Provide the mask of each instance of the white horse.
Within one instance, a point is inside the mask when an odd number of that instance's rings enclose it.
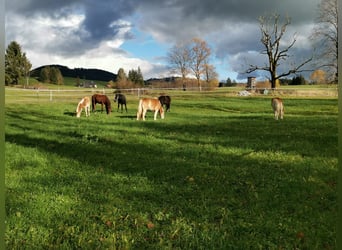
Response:
[[[156,121],[158,112],[160,113],[161,119],[164,119],[164,110],[159,100],[155,98],[144,98],[139,100],[139,103],[137,115],[137,120],[140,120],[141,118],[144,120],[145,120],[145,116],[147,111],[149,110],[154,111],[154,121],[155,119]]]
[[[273,107],[274,117],[277,121],[280,115],[280,119],[283,119],[284,113],[284,107],[282,99],[277,97],[278,98],[272,98],[271,103],[272,109]]]
[[[83,107],[84,108],[86,116],[86,117],[90,116],[90,107],[91,103],[90,98],[86,96],[87,97],[82,98],[82,99],[78,104],[76,110],[76,117],[80,117],[82,112]]]

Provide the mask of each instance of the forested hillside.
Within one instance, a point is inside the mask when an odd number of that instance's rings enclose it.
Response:
[[[117,75],[113,73],[106,71],[98,69],[93,69],[77,68],[71,69],[65,66],[59,65],[45,65],[37,68],[31,71],[31,76],[34,77],[39,77],[40,75],[40,71],[45,67],[58,67],[64,77],[71,77],[83,79],[88,80],[109,81],[111,80],[115,82]]]

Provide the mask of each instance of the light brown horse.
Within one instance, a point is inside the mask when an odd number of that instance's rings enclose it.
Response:
[[[273,107],[274,117],[277,121],[280,115],[280,119],[283,119],[284,113],[284,108],[283,101],[282,99],[277,97],[278,98],[272,98],[271,103],[272,109]]]
[[[82,110],[83,108],[85,111],[85,113],[86,117],[90,116],[90,103],[91,105],[90,97],[87,96],[83,98],[82,99],[78,104],[76,110],[76,117],[80,118],[79,117],[81,116]]]
[[[164,110],[159,100],[155,98],[144,98],[139,100],[139,103],[137,115],[137,120],[140,120],[141,118],[144,120],[145,120],[145,116],[147,111],[149,110],[154,111],[154,121],[155,119],[156,121],[158,112],[160,113],[161,119],[164,119]]]

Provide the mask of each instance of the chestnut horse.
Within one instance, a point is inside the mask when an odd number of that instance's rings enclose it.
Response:
[[[140,120],[141,118],[144,120],[145,120],[145,116],[147,111],[149,110],[154,111],[154,120],[156,120],[158,112],[160,113],[161,119],[164,119],[164,110],[159,100],[155,98],[144,98],[139,100],[138,112],[137,113],[137,120]]]
[[[103,111],[103,105],[105,105],[106,110],[107,114],[110,114],[111,112],[111,104],[110,100],[106,95],[102,94],[94,94],[92,97],[92,111],[94,112],[96,108],[96,104],[99,103],[101,104],[101,111]]]
[[[272,98],[271,103],[272,109],[273,107],[274,117],[277,121],[278,119],[279,115],[281,120],[282,118],[283,120],[284,111],[284,107],[283,102],[281,98]]]
[[[83,108],[85,111],[85,113],[86,117],[90,116],[90,98],[87,96],[83,98],[82,99],[78,104],[76,110],[76,117],[80,118],[79,117],[81,116],[82,110]]]

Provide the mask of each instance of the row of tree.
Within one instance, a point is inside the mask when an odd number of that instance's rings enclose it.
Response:
[[[59,85],[63,85],[64,80],[63,77],[63,76],[59,68],[57,67],[53,67],[47,66],[43,68],[42,68],[40,72],[40,76],[39,79],[41,82],[54,84]]]
[[[304,78],[304,76],[300,74],[295,76],[291,79],[292,78],[285,78],[279,79],[279,84],[282,85],[300,85],[315,84],[319,83],[322,84],[326,83],[326,72],[322,70],[318,69],[313,72],[310,76],[310,82]],[[237,86],[238,83],[234,80],[232,80],[228,77],[226,81],[224,82],[221,81],[219,84],[219,87],[232,87]],[[266,85],[262,87],[266,87],[269,83],[267,85],[267,81],[263,81],[261,85]]]
[[[167,57],[170,65],[173,72],[180,74],[184,82],[188,75],[192,74],[196,77],[198,86],[201,91],[201,77],[203,77],[207,83],[214,80],[218,82],[217,79],[218,75],[216,71],[214,66],[209,63],[210,62],[211,50],[207,42],[199,38],[193,38],[192,40],[184,42],[183,44],[178,44],[173,46],[170,50]]]
[[[122,68],[119,69],[117,73],[116,82],[111,81],[110,84],[112,87],[121,89],[126,88],[132,88],[139,87],[143,87],[144,83],[144,79],[140,67],[136,68],[138,69],[133,69],[129,70],[128,75],[126,73],[124,69]]]

